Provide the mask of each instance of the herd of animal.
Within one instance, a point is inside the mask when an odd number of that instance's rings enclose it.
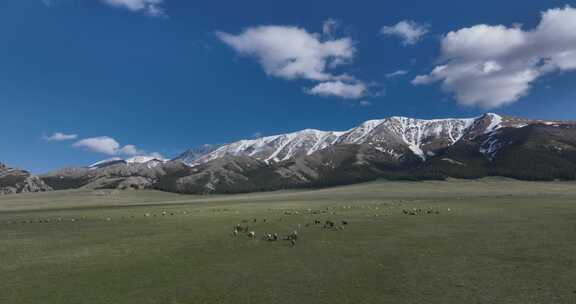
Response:
[[[62,217],[40,218],[28,219],[24,218],[20,219],[13,219],[0,222],[0,224],[31,224],[54,223],[63,223],[68,222],[72,223],[86,221],[99,221],[110,222],[114,220],[121,220],[136,219],[140,217],[150,218],[161,217],[167,217],[181,215],[185,215],[191,213],[187,211],[173,212],[166,211],[162,211],[158,213],[146,213],[138,215],[132,215],[116,217],[110,217],[112,216],[104,217],[90,217],[86,216],[72,217]]]
[[[412,208],[410,209],[403,209],[403,214],[406,215],[416,216],[417,215],[427,215],[436,214],[436,215],[440,214],[440,211],[437,209],[427,208],[429,209],[416,208]],[[449,212],[452,210],[449,208],[446,210]]]
[[[281,239],[279,233],[263,233],[261,238],[263,241],[274,242],[281,240],[289,242],[291,246],[295,246],[298,239],[300,231],[302,231],[302,225],[297,223],[296,228],[282,238]],[[344,226],[348,225],[350,223],[345,220],[340,221],[340,225],[330,220],[326,220],[322,225],[322,221],[315,219],[313,222],[307,223],[303,226],[307,228],[312,226],[316,226],[323,225],[321,229],[328,230],[334,230],[339,231],[344,230]],[[236,224],[233,229],[232,234],[233,237],[238,238],[242,234],[246,235],[250,240],[256,240],[256,231],[250,229],[250,228],[246,223],[251,222],[247,220],[242,220],[243,224]],[[257,219],[252,220],[252,222],[256,223]],[[266,223],[266,218],[262,222]]]
[[[275,209],[269,208],[268,212],[279,213],[280,217],[277,221],[283,221],[282,217],[303,215],[310,216],[326,216],[335,217],[341,212],[349,211],[352,209],[362,209],[368,211],[364,213],[367,216],[384,216],[393,214],[394,207],[400,207],[404,201],[371,204],[355,204],[335,206],[319,209]],[[118,217],[90,217],[85,216],[71,217],[60,217],[27,219],[23,218],[0,221],[0,224],[35,224],[92,221],[102,221],[109,222],[117,220],[124,220],[142,218],[158,218],[178,216],[201,212],[201,209],[173,211],[164,210],[156,213],[147,212],[142,214],[132,215],[126,215]],[[295,245],[298,238],[298,233],[302,230],[302,225],[298,224],[296,228],[292,229],[290,233],[281,238],[278,233],[263,233],[261,239],[272,242],[283,240],[290,242],[291,245]],[[317,226],[321,226],[325,230],[342,231],[349,221],[344,220],[337,222],[330,220],[321,220],[317,218],[310,222],[305,224],[304,227]],[[245,234],[250,239],[256,239],[256,231],[250,230],[248,227],[249,220],[243,220],[241,224],[237,224],[233,230],[232,235],[237,237],[241,234]],[[433,208],[411,208],[409,209],[402,209],[402,214],[411,216],[424,215],[436,215],[440,214],[440,210]],[[229,212],[235,211],[238,215],[239,211],[226,208],[210,208],[202,210],[214,213]],[[266,218],[261,221],[266,223]],[[447,213],[452,212],[448,208]],[[252,222],[258,221],[253,218]]]

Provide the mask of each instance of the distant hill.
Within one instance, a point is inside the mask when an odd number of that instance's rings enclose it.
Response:
[[[52,188],[45,184],[44,181],[37,177],[31,175],[29,172],[18,169],[8,167],[0,162],[0,194],[11,194],[15,193],[36,192],[50,191]]]

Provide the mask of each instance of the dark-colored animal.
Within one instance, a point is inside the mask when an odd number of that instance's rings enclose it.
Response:
[[[324,228],[333,228],[335,224],[334,223],[334,222],[327,220],[324,225]]]
[[[284,240],[290,241],[297,240],[298,238],[298,231],[294,230],[296,231],[294,231],[290,234],[285,237]]]
[[[247,233],[249,229],[249,228],[246,224],[245,226],[238,224],[234,227],[234,231],[235,230],[239,232],[245,232]]]

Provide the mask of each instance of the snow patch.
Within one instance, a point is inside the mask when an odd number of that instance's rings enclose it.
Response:
[[[106,164],[115,162],[124,161],[122,158],[114,157],[112,158],[110,158],[96,162],[88,166],[90,168],[94,168],[99,167]]]
[[[489,126],[486,129],[484,133],[485,134],[487,134],[502,128],[502,122],[503,120],[501,116],[493,113],[488,113],[487,115],[491,118],[491,122]]]

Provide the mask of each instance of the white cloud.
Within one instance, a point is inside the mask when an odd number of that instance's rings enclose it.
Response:
[[[372,103],[368,101],[364,100],[363,100],[359,102],[360,105],[364,107],[367,107],[372,105]]]
[[[263,26],[251,27],[236,35],[222,32],[216,32],[217,37],[240,54],[256,58],[268,75],[289,80],[300,79],[308,80],[317,83],[311,88],[304,88],[305,92],[312,95],[331,96],[349,99],[358,99],[368,94],[368,88],[363,82],[344,72],[336,73],[332,70],[353,61],[356,51],[352,38],[335,38],[337,29],[341,24],[333,19],[328,19],[323,23],[322,33],[311,33],[302,28],[291,26]]]
[[[386,75],[386,78],[394,78],[406,75],[408,74],[408,71],[404,70],[399,70],[394,72],[393,72]]]
[[[326,20],[323,24],[322,31],[323,35],[329,39],[334,39],[337,30],[340,26],[340,22],[334,19],[331,18]]]
[[[43,139],[46,141],[51,142],[60,141],[73,140],[78,138],[78,135],[74,134],[67,134],[60,132],[56,132],[49,136],[43,136]]]
[[[323,82],[310,89],[305,92],[312,95],[326,96],[333,96],[342,98],[347,99],[357,99],[363,97],[367,94],[368,88],[362,83],[347,83],[337,80],[339,81],[335,81]]]
[[[140,151],[133,145],[126,145],[119,150],[119,153],[127,155],[133,155],[142,154],[146,152]]]
[[[158,17],[166,16],[164,10],[162,7],[164,0],[100,0],[111,6],[116,7],[127,9],[134,12],[141,12],[151,16]]]
[[[428,33],[429,25],[425,24],[420,24],[414,21],[408,20],[404,20],[392,26],[384,26],[380,31],[381,34],[399,37],[402,41],[403,45],[407,46],[409,45],[413,45],[420,41],[422,37]]]
[[[80,140],[73,144],[73,147],[84,150],[97,153],[108,155],[123,155],[127,156],[156,155],[161,155],[158,153],[148,153],[145,151],[138,149],[135,145],[130,145],[121,146],[119,142],[113,138],[106,136],[102,136],[100,137],[88,138]]]
[[[543,12],[540,23],[533,30],[524,30],[517,26],[507,27],[501,25],[495,26],[481,24],[449,33],[443,38],[441,47],[442,51],[441,59],[443,63],[432,70],[430,74],[417,76],[412,82],[417,85],[441,82],[444,90],[453,94],[460,104],[485,108],[494,108],[510,104],[528,94],[533,83],[540,77],[555,72],[576,70],[576,9],[566,5],[566,7],[553,9]]]
[[[215,33],[219,39],[241,54],[256,58],[262,66],[268,75],[288,79],[295,79],[299,78],[318,81],[325,81],[339,79],[343,76],[330,74],[329,69],[351,62],[356,51],[351,38],[331,39],[322,40],[319,34],[310,33],[303,29],[291,26],[258,26],[249,28],[237,35],[220,32]]]
[[[87,150],[93,152],[110,155],[117,155],[120,148],[120,144],[114,139],[106,136],[101,136],[103,137],[99,137],[83,139],[73,144],[73,147]]]

